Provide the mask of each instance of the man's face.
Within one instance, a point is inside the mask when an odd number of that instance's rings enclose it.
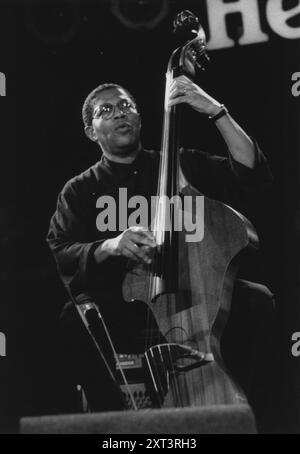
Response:
[[[117,88],[111,88],[105,90],[99,94],[94,104],[94,117],[92,123],[93,140],[97,141],[100,145],[104,153],[109,156],[126,156],[138,149],[140,141],[140,131],[141,123],[140,118],[133,101],[125,90]]]

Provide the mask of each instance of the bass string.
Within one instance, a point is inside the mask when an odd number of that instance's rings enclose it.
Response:
[[[157,247],[153,255],[153,260],[150,267],[150,273],[148,293],[147,334],[145,341],[145,352],[153,346],[155,331],[153,327],[154,322],[152,317],[150,317],[150,306],[161,290],[160,288],[161,280],[165,276],[160,276],[159,272],[164,272],[168,266],[178,266],[178,256],[177,263],[171,263],[168,254],[175,245],[178,254],[178,245],[173,243],[179,239],[173,232],[175,217],[178,213],[175,212],[175,205],[172,206],[172,212],[167,206],[167,195],[171,196],[178,195],[178,190],[179,162],[177,137],[176,132],[178,125],[172,124],[172,120],[178,116],[175,114],[176,106],[170,108],[168,104],[171,84],[173,80],[173,70],[168,70],[166,77],[166,82],[164,120],[164,124],[162,142],[162,151],[159,169],[158,187],[155,210],[155,216],[152,229],[154,235],[157,243]],[[158,383],[158,388],[163,389],[160,372],[166,377],[167,386],[169,386],[178,405],[182,405],[182,401],[176,376],[177,372],[175,368],[176,356],[176,348],[171,348],[168,344],[158,348],[161,367],[155,363],[155,356],[153,359],[155,366]],[[174,303],[172,295],[165,295],[166,303],[167,307],[165,311]],[[181,329],[181,339],[175,338],[175,342],[184,342],[182,331]],[[183,322],[183,317],[181,311],[179,324],[182,326]],[[176,279],[180,278],[178,277],[178,267],[175,273]],[[169,154],[170,146],[172,146],[171,154]],[[171,233],[169,235],[165,234],[167,230]],[[171,187],[171,194],[168,192]]]

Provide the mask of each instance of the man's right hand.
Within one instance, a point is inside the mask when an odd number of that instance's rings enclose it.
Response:
[[[97,248],[94,253],[96,263],[99,263],[109,256],[123,256],[137,262],[142,262],[150,265],[152,252],[156,245],[155,239],[152,233],[144,227],[134,226],[129,228],[116,237],[117,238],[108,239]]]

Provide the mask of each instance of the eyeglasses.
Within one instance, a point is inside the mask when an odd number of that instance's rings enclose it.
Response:
[[[106,103],[98,107],[95,111],[93,117],[93,119],[98,119],[102,117],[103,119],[108,120],[114,116],[115,110],[117,106],[121,114],[127,114],[133,112],[137,112],[136,106],[132,103],[125,99],[122,99],[124,100],[120,100],[116,105],[109,104],[111,103]]]

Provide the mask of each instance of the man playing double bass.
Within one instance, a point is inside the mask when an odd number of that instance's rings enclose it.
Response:
[[[85,100],[82,113],[85,131],[88,138],[98,144],[102,153],[101,160],[84,172],[68,181],[59,195],[56,211],[51,220],[47,240],[57,263],[59,275],[79,304],[91,301],[98,305],[106,323],[117,352],[132,353],[142,351],[142,338],[145,327],[145,317],[138,304],[124,304],[122,297],[122,282],[128,260],[149,264],[152,250],[156,245],[153,234],[143,227],[135,226],[120,232],[98,230],[96,220],[100,210],[96,201],[103,195],[111,195],[116,202],[116,213],[118,213],[118,188],[126,188],[128,200],[133,195],[142,195],[148,200],[156,194],[158,177],[159,152],[144,150],[140,140],[141,118],[134,98],[128,91],[116,84],[102,84],[92,91]],[[228,158],[213,156],[197,150],[180,150],[180,163],[185,179],[205,196],[227,204],[243,214],[248,203],[254,205],[272,180],[271,174],[265,157],[256,144],[233,119],[227,109],[184,75],[174,79],[171,86],[169,101],[170,105],[185,103],[212,122],[221,134],[228,148]],[[231,317],[224,338],[224,357],[231,363],[234,356],[237,377],[244,388],[251,392],[253,384],[249,379],[250,361],[256,341],[254,333],[259,331],[258,324],[271,322],[273,310],[273,295],[264,285],[237,280],[234,290]],[[114,394],[110,381],[72,303],[65,306],[62,316],[68,352],[68,367],[74,384],[80,383],[84,388],[91,410],[100,411],[120,408],[121,404]],[[255,321],[255,326],[243,326],[244,320]]]

